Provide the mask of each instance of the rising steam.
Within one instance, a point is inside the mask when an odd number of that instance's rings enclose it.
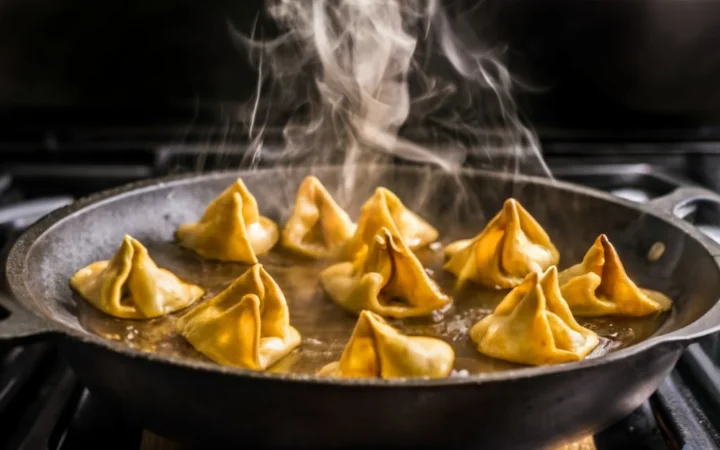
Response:
[[[436,0],[267,0],[267,11],[283,31],[278,38],[264,39],[256,28],[251,36],[239,36],[239,40],[255,62],[259,78],[256,95],[243,112],[253,146],[250,154],[250,166],[262,160],[300,163],[305,165],[344,164],[344,191],[351,191],[357,179],[356,167],[360,164],[392,161],[397,159],[433,165],[450,172],[462,166],[470,149],[485,151],[486,160],[500,159],[503,169],[517,171],[520,159],[532,154],[549,175],[540,157],[535,136],[520,120],[511,95],[515,82],[497,56],[479,43],[458,18],[451,19]],[[283,114],[287,120],[283,133],[286,146],[279,155],[263,146],[265,124]]]

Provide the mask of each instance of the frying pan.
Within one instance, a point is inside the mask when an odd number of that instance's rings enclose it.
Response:
[[[238,446],[325,448],[384,446],[483,448],[541,448],[595,432],[626,415],[646,400],[671,370],[688,344],[720,329],[720,247],[678,216],[693,201],[720,202],[720,196],[700,188],[683,188],[646,204],[635,204],[592,189],[546,179],[470,169],[451,174],[420,166],[374,166],[362,168],[348,208],[356,217],[358,204],[380,183],[397,193],[406,204],[430,220],[445,237],[461,222],[478,231],[510,195],[515,197],[543,224],[562,255],[561,268],[577,263],[598,234],[607,233],[637,284],[671,294],[675,307],[654,335],[637,344],[598,357],[563,365],[530,367],[437,380],[330,379],[307,375],[256,372],[141,351],[87,331],[79,323],[68,281],[73,273],[90,262],[110,257],[126,233],[146,243],[171,241],[179,223],[197,220],[207,203],[239,175],[256,197],[264,215],[282,222],[303,177],[312,172],[333,192],[346,178],[339,166],[308,169],[279,168],[166,178],[133,184],[82,199],[43,218],[24,233],[11,250],[7,264],[7,279],[17,302],[5,304],[12,314],[0,324],[1,339],[53,337],[82,382],[97,396],[146,428],[176,440]],[[657,246],[665,248],[658,260]],[[652,247],[656,257],[647,258]]]

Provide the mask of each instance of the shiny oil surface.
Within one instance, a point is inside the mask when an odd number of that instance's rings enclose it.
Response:
[[[260,257],[260,262],[284,291],[289,307],[291,325],[299,330],[303,338],[301,346],[269,370],[278,372],[313,373],[326,364],[339,358],[355,324],[356,318],[335,305],[324,293],[319,284],[319,273],[329,264],[297,257],[277,246],[271,252]],[[432,336],[442,339],[451,344],[456,352],[455,370],[458,374],[487,372],[519,367],[518,365],[486,357],[478,353],[468,335],[469,328],[481,318],[491,313],[508,291],[504,290],[496,291],[469,284],[458,286],[452,276],[442,270],[442,247],[438,244],[415,252],[428,272],[454,300],[449,307],[428,317],[390,321],[405,334]],[[204,360],[204,356],[198,352],[175,331],[174,322],[187,310],[154,320],[124,320],[107,316],[76,296],[80,323],[87,330],[137,349],[179,357]],[[203,301],[217,294],[247,269],[248,265],[207,261],[172,242],[155,243],[145,242],[149,252],[159,266],[170,270],[183,279],[202,286],[207,291]],[[602,337],[601,343],[588,357],[596,357],[611,351],[631,345],[649,337],[663,324],[666,313],[638,318],[577,318],[581,324],[594,330]]]

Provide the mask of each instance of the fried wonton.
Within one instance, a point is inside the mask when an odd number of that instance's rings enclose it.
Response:
[[[330,194],[316,177],[309,176],[304,179],[298,190],[294,210],[282,233],[282,242],[285,247],[303,255],[314,258],[330,258],[336,255],[350,239],[357,228],[348,215],[334,200]]]
[[[265,370],[300,345],[301,339],[300,333],[290,325],[288,308],[284,295],[275,282],[260,264],[256,264],[238,278],[221,293],[196,307],[179,319],[176,325],[178,330],[197,350],[216,362],[221,364],[257,370]]]
[[[184,308],[196,301],[205,293],[199,286],[184,282],[167,270],[158,267],[150,257],[146,248],[138,241],[126,235],[120,247],[111,260],[94,262],[75,273],[70,282],[72,288],[83,298],[99,310],[114,317],[132,319],[147,319],[161,316]]]
[[[356,231],[346,247],[345,256],[350,259],[354,257],[364,248],[369,245],[374,236],[383,228],[388,228],[395,236],[399,236],[406,244],[409,249],[416,249],[425,246],[437,240],[438,236],[438,231],[422,218],[404,206],[398,197],[386,188],[378,187],[374,194],[362,207]]]
[[[609,315],[622,316],[642,316],[669,310],[672,306],[672,301],[661,293],[655,291],[640,289],[628,276],[616,251],[606,236],[602,234],[595,241],[584,257],[582,262],[567,269],[559,274],[562,293],[575,315],[588,317]]]
[[[501,210],[475,238],[457,241],[446,247],[445,254],[449,259],[443,268],[452,273],[461,281],[469,280],[491,288],[511,288],[520,284],[530,272],[542,272],[559,261],[559,253],[539,223],[514,199],[508,199]]]
[[[552,266],[542,274],[531,272],[520,285],[509,292],[492,313],[475,324],[470,331],[470,336],[477,346],[479,352],[488,356],[520,364],[539,365],[555,364],[581,360],[587,356],[599,343],[599,338],[594,332],[577,323],[560,291],[556,266]]]
[[[404,335],[392,327],[381,317],[369,311],[362,311],[350,339],[345,348],[339,361],[328,364],[319,371],[319,375],[354,378],[409,378],[414,377],[437,378],[447,377],[452,369],[455,356],[452,347],[440,339]]]
[[[199,222],[184,224],[177,229],[176,236],[181,245],[194,251],[206,258],[215,260],[239,262],[253,264],[258,262],[257,256],[268,252],[275,244],[280,236],[277,225],[269,219],[260,215],[257,202],[239,177],[235,182],[209,204]]]
[[[372,240],[369,248],[363,249],[353,262],[344,262],[333,265],[323,271],[320,276],[322,285],[327,294],[339,305],[350,312],[357,313],[363,310],[368,310],[383,316],[398,318],[427,315],[449,303],[450,298],[441,292],[439,288],[424,270],[420,262],[401,238],[392,235],[391,231],[383,227]]]

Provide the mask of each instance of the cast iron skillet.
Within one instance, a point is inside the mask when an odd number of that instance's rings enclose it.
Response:
[[[598,191],[545,179],[469,170],[451,176],[427,168],[378,166],[365,169],[351,202],[355,218],[358,204],[380,183],[388,187],[447,234],[455,224],[476,221],[478,231],[510,195],[515,197],[544,225],[562,254],[561,268],[579,261],[598,233],[607,233],[631,273],[643,285],[669,293],[674,299],[674,310],[655,335],[640,343],[601,357],[570,364],[527,368],[439,380],[349,380],[254,372],[142,352],[83,330],[78,321],[67,279],[78,269],[92,261],[109,258],[127,232],[145,243],[172,240],[177,224],[197,219],[208,202],[239,175],[257,198],[263,214],[282,222],[306,169],[275,169],[167,178],[132,185],[94,195],[50,214],[30,228],[15,244],[8,259],[7,275],[18,304],[7,304],[11,314],[0,326],[1,339],[49,335],[55,337],[77,375],[97,397],[115,406],[142,426],[174,439],[268,447],[334,448],[356,446],[435,446],[467,448],[540,448],[596,431],[629,413],[646,399],[671,370],[687,344],[720,328],[720,247],[677,216],[682,206],[698,200],[719,202],[718,195],[698,188],[683,188],[646,205],[635,204]],[[332,190],[344,176],[337,167],[314,168],[313,172]],[[662,258],[650,263],[646,254],[657,241],[666,246]],[[466,188],[473,208],[457,208],[459,186]]]

